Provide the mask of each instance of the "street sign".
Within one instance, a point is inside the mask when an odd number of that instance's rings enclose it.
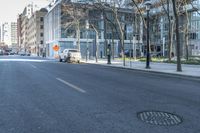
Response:
[[[58,51],[60,48],[56,43],[53,47],[54,52],[55,51]]]
[[[126,27],[127,33],[133,33],[133,29],[132,25],[130,25]]]

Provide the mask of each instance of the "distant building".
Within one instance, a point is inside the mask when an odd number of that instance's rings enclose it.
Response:
[[[12,51],[14,52],[18,52],[19,48],[19,46],[17,42],[17,22],[11,22],[11,39]]]
[[[1,29],[1,24],[0,27],[0,44],[1,42],[1,32],[2,34]]]
[[[28,22],[31,17],[35,11],[39,9],[36,5],[32,4],[28,4],[24,9],[22,13],[18,16],[18,22],[17,27],[19,28],[17,38],[18,41],[20,46],[20,51],[23,51],[28,52],[28,30],[27,32],[28,26]]]
[[[34,12],[33,14],[28,21],[27,34],[27,38],[28,42],[27,40],[28,48],[29,50],[32,55],[43,56],[41,55],[45,52],[44,39],[44,17],[47,13],[48,11],[44,8],[43,8],[38,11]]]
[[[11,35],[10,24],[7,22],[6,22],[2,24],[2,33],[1,42],[3,42],[10,47],[11,45]]]
[[[19,16],[18,14],[17,23],[17,43],[19,47],[19,51],[21,51],[21,50],[22,45],[21,47],[22,42],[22,38],[21,40],[22,35],[21,31],[22,27],[21,28],[22,24],[22,14],[20,14]]]
[[[23,15],[27,16],[28,18],[32,18],[31,17],[35,11],[39,10],[39,7],[36,5],[32,3],[30,4],[28,4],[25,8],[23,12]]]

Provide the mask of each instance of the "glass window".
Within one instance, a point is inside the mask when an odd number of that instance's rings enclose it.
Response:
[[[40,25],[40,29],[43,29],[45,27],[42,25]]]
[[[40,17],[40,21],[43,22],[43,17]]]
[[[69,52],[78,52],[78,50],[69,50]]]

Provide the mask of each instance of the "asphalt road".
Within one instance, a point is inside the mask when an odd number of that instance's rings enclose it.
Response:
[[[73,64],[61,63],[53,61],[43,61],[43,59],[30,57],[13,57],[0,57],[0,133],[200,133],[200,81],[168,76],[159,75],[150,73],[140,72],[87,64]],[[183,122],[178,125],[170,126],[161,126],[148,124],[138,119],[137,113],[144,111],[155,111],[167,112],[175,114],[181,117]],[[21,58],[24,60],[16,60]]]

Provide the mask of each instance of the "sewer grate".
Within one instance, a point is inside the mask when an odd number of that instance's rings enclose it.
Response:
[[[177,115],[170,113],[158,111],[146,111],[142,112],[139,112],[137,115],[139,119],[146,123],[154,125],[167,126],[171,126],[180,124],[182,121],[182,119]]]

